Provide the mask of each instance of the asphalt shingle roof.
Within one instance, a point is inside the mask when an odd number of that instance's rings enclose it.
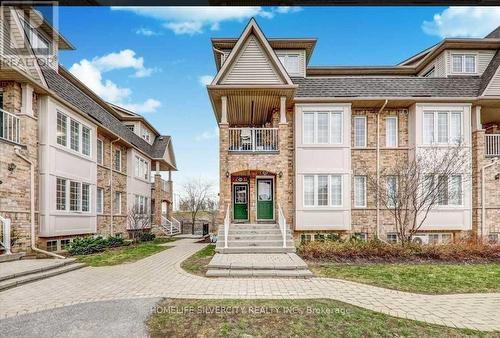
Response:
[[[497,51],[488,66],[485,70],[482,75],[482,79],[479,90],[479,94],[481,94],[482,95],[488,85],[493,77],[497,70],[500,65],[500,50],[497,50]]]
[[[300,97],[405,97],[473,97],[477,96],[481,81],[479,77],[430,78],[418,77],[309,77],[307,78],[292,78],[293,83],[299,85],[295,96]]]
[[[170,137],[166,136],[157,137],[152,145],[147,142],[129,129],[111,113],[90,97],[83,92],[66,78],[50,68],[42,67],[42,72],[49,88],[62,98],[102,124],[106,128],[136,147],[152,158],[162,158],[169,141]]]

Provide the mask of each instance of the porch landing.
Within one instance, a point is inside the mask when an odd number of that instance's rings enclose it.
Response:
[[[208,266],[208,270],[206,274],[209,277],[280,277],[303,278],[312,277],[312,273],[308,269],[307,264],[298,256],[294,253],[261,254],[257,253],[241,254],[223,254],[217,253],[212,259]]]

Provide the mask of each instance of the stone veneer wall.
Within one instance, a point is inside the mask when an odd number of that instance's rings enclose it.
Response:
[[[30,166],[22,159],[15,154],[14,149],[16,145],[5,141],[0,141],[0,182],[0,216],[11,219],[12,232],[11,236],[14,241],[12,252],[29,251],[31,237],[30,202]],[[35,169],[35,232],[38,233],[38,164],[38,102],[36,94],[33,94],[33,116],[21,113],[21,97],[22,89],[20,83],[11,82],[0,82],[0,87],[3,92],[3,109],[20,117],[21,153],[33,162]],[[7,168],[11,162],[16,166],[12,172]]]
[[[293,156],[293,120],[291,112],[287,112],[287,124],[279,124],[279,112],[275,112],[272,116],[270,126],[278,128],[279,150],[279,154],[265,154],[261,153],[247,154],[231,152],[228,151],[229,143],[229,125],[220,125],[220,179],[219,212],[216,223],[223,224],[227,208],[231,203],[231,174],[243,171],[266,171],[275,174],[275,200],[283,209],[288,224],[293,227],[294,209],[294,170],[293,165],[294,161]],[[255,201],[255,178],[250,181],[250,187],[249,196],[250,200],[249,211],[250,222],[256,222]],[[230,173],[229,177],[226,177],[226,172]],[[277,174],[282,173],[281,177]]]
[[[97,164],[97,188],[103,188],[104,192],[103,213],[97,215],[97,233],[103,235],[111,235],[111,198],[113,198],[115,192],[122,192],[121,203],[121,215],[113,214],[114,234],[121,234],[126,237],[127,233],[127,174],[127,148],[119,143],[113,143],[113,149],[121,148],[122,154],[122,171],[118,172],[112,169],[113,187],[113,193],[111,193],[110,176],[110,168],[113,167],[113,157],[111,153],[111,139],[99,132],[97,137],[103,141],[103,165]]]

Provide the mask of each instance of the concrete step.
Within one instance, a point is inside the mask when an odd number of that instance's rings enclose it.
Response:
[[[221,253],[230,253],[228,254],[235,253],[286,253],[295,252],[296,250],[294,246],[286,247],[288,248],[276,247],[255,246],[251,247],[231,247],[225,248],[221,245],[216,247],[216,252]]]
[[[65,265],[43,271],[4,280],[0,282],[0,291],[15,287],[24,284],[47,278],[51,277],[81,268],[86,265],[82,263],[71,263]]]
[[[8,255],[6,254],[1,254],[0,257],[0,263],[4,262],[8,262],[18,260],[25,256],[26,254],[23,252],[19,253],[13,253]]]
[[[217,253],[208,264],[208,269],[225,269],[246,270],[250,269],[257,270],[307,270],[308,266],[297,254],[293,253],[265,254],[221,254]]]
[[[249,229],[240,229],[236,230],[234,229],[230,229],[229,231],[229,235],[237,234],[237,235],[241,234],[242,235],[246,234],[267,235],[278,235],[282,232],[278,229],[265,230]],[[223,228],[220,232],[219,230],[219,235],[224,235],[224,233]]]
[[[249,241],[260,240],[282,240],[282,235],[280,234],[229,234],[228,239],[228,241],[239,240],[245,240]],[[286,240],[291,240],[293,239],[290,233],[286,235]],[[218,237],[218,240],[223,241],[225,237],[223,235]]]
[[[283,241],[281,240],[265,240],[259,239],[261,240],[228,240],[228,246],[231,247],[282,247],[283,245]],[[286,244],[287,246],[291,247],[295,246],[292,240],[288,240]],[[219,245],[224,243],[221,242]]]
[[[76,263],[76,259],[72,258],[68,258],[66,259],[53,259],[54,264],[49,265],[41,267],[35,267],[29,268],[25,270],[19,270],[15,272],[5,275],[0,276],[0,282],[3,281],[20,277],[24,276],[38,273],[55,269],[68,265]],[[24,260],[21,262],[27,262],[32,260]],[[38,262],[40,260],[33,260],[34,262]]]
[[[244,278],[246,277],[257,278],[309,278],[314,275],[308,270],[269,270],[247,269],[209,269],[206,274],[207,277],[215,277]]]
[[[279,231],[279,226],[276,224],[232,224],[234,225],[230,225],[229,229],[240,230],[251,230],[255,229],[262,230],[269,230],[278,229]]]

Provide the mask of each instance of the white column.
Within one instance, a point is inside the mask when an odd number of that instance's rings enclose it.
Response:
[[[482,130],[481,115],[481,106],[474,106],[472,110],[472,117],[471,115],[472,121],[472,131],[481,130]]]
[[[170,169],[168,172],[168,181],[171,181],[172,180],[171,171]]]
[[[33,108],[33,88],[31,85],[27,84],[22,84],[21,86],[22,92],[21,109],[21,113],[24,114],[32,116],[34,115]]]
[[[158,161],[156,161],[156,175],[160,175],[160,162]]]
[[[226,125],[228,124],[227,109],[227,96],[222,96],[221,99],[222,106],[221,109],[221,120],[220,124],[223,125],[223,124]]]
[[[283,96],[281,97],[280,98],[280,124],[287,124],[286,117],[286,98],[287,97]]]

